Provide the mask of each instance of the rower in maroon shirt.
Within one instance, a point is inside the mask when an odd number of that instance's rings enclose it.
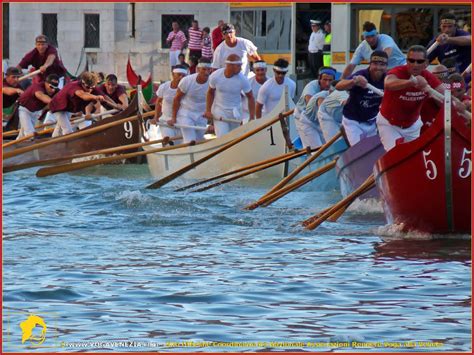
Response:
[[[19,103],[19,109],[20,131],[17,138],[18,139],[31,134],[35,133],[35,124],[44,110],[48,108],[48,106],[51,101],[53,96],[58,92],[59,78],[56,74],[51,74],[46,77],[46,82],[34,83],[28,87],[24,93],[20,97],[18,101]]]
[[[74,132],[70,122],[70,118],[73,112],[74,113],[86,112],[86,119],[90,119],[90,115],[96,101],[104,101],[105,99],[101,92],[96,87],[98,80],[97,76],[90,72],[83,72],[78,80],[68,83],[64,87],[50,102],[50,111],[54,114],[57,124],[53,133],[53,137],[68,134]]]
[[[117,76],[113,74],[109,74],[106,78],[105,83],[99,86],[98,88],[103,94],[107,96],[111,99],[122,109],[126,109],[129,104],[128,99],[124,85],[119,85],[118,82]],[[113,107],[106,102],[103,102],[102,105],[105,109],[109,110],[116,107]]]
[[[26,69],[31,65],[34,70],[41,70],[41,73],[36,76],[32,81],[37,82],[44,81],[46,76],[50,74],[56,74],[60,79],[65,75],[67,71],[59,57],[57,50],[52,45],[48,44],[48,38],[44,35],[40,35],[35,38],[35,48],[25,55],[17,66],[18,69]]]
[[[23,92],[19,84],[19,77],[21,76],[21,72],[18,68],[14,67],[9,67],[6,72],[6,76],[3,80],[2,90],[3,98],[2,107],[5,108],[12,106]]]

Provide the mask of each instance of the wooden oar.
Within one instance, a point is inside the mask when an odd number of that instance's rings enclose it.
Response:
[[[262,199],[271,194],[282,188],[287,184],[305,168],[312,162],[320,156],[325,151],[337,140],[342,136],[342,132],[339,132],[327,142],[320,147],[313,155],[309,157],[293,171],[287,176],[278,183],[271,188],[268,192],[263,195],[260,199]]]
[[[198,192],[205,191],[214,187],[219,186],[238,179],[245,176],[255,173],[285,162],[298,157],[305,154],[308,154],[310,151],[308,147],[308,151],[300,151],[289,156],[281,158],[272,162],[262,165],[258,166],[226,179],[217,182],[204,187],[191,191],[194,192]]]
[[[424,90],[433,98],[438,101],[444,104],[444,95],[431,87],[427,85]],[[470,121],[472,121],[472,115],[470,112],[466,111],[460,111],[456,110],[457,113],[466,119]],[[455,101],[460,102],[458,98],[453,97],[452,100]]]
[[[306,226],[312,223],[322,216],[325,213],[329,211],[332,207],[331,205],[330,207],[326,208],[320,212],[300,223],[304,226]],[[350,205],[351,204],[348,204],[330,215],[327,219],[327,221],[334,222],[336,222],[339,218],[347,209]],[[361,195],[367,192],[373,188],[374,188],[374,185],[370,185],[359,195]]]
[[[177,137],[166,137],[162,139],[158,140],[141,143],[137,143],[93,151],[70,155],[57,158],[40,160],[6,167],[2,168],[4,173],[25,169],[37,166],[50,165],[66,161],[84,157],[88,156],[104,154],[112,154],[121,151],[133,149],[142,147],[148,145],[163,143],[163,145],[167,144],[171,140],[177,140],[183,138],[179,136]]]
[[[221,117],[217,118],[213,118],[213,120],[218,121],[226,122],[231,123],[241,124],[242,122],[241,120],[226,118]]]
[[[470,72],[471,74],[472,68],[472,62],[463,72],[461,75],[464,77],[468,75]]]
[[[30,139],[35,138],[36,136],[48,134],[53,132],[55,128],[51,128],[40,131],[32,133],[33,134],[25,135],[25,136],[7,143],[2,144],[2,149],[12,146],[27,140]],[[4,155],[6,154],[5,152]]]
[[[49,139],[49,140],[35,144],[29,146],[16,149],[8,152],[4,152],[3,157],[4,160],[24,153],[57,143],[62,142],[66,142],[78,138],[85,137],[104,130],[115,126],[120,125],[126,122],[133,121],[139,119],[138,115],[125,118],[109,123],[94,127],[89,128],[65,135]],[[143,115],[143,117],[150,117],[154,115],[154,112],[150,112]]]
[[[312,221],[305,226],[308,229],[313,230],[325,221],[334,214],[340,212],[341,209],[346,209],[355,199],[374,186],[375,186],[375,179],[373,174],[368,177],[366,181],[349,195],[328,209],[323,213],[315,220]]]
[[[218,179],[244,171],[250,169],[261,166],[279,159],[290,156],[294,154],[299,151],[292,151],[287,153],[265,160],[250,164],[241,168],[226,172],[213,177],[190,184],[174,190],[176,192],[182,191],[204,184]]]
[[[148,151],[144,151],[124,154],[108,157],[92,160],[84,161],[61,165],[49,167],[42,168],[37,171],[36,176],[39,177],[44,177],[72,171],[80,170],[85,168],[108,163],[119,160],[132,158],[159,152],[166,151],[199,144],[202,144],[210,140],[204,140],[204,141],[196,143],[194,141],[189,143],[185,143],[177,145],[152,149]],[[150,113],[154,115],[154,111]]]
[[[274,192],[266,196],[251,204],[247,205],[244,209],[248,210],[252,210],[258,207],[263,206],[267,206],[281,198],[287,194],[295,190],[316,178],[321,175],[331,170],[336,164],[336,159],[327,164],[312,172],[289,184],[281,189]]]
[[[166,121],[159,120],[157,124],[160,126],[162,126],[170,128],[181,128],[199,130],[207,130],[207,127],[203,126],[194,126],[182,124],[176,124],[173,126],[170,125],[166,123]]]
[[[7,143],[1,147],[4,148],[34,137],[36,135],[42,135],[53,132],[55,128],[51,128],[28,135],[16,140],[17,141]],[[77,124],[85,121],[86,115],[83,115],[70,119],[70,124]],[[112,110],[107,111],[97,114],[92,114],[91,119],[97,118],[107,114],[112,114],[118,112],[118,110]],[[35,129],[38,129],[57,124],[57,122],[52,122],[36,126],[35,125]],[[8,131],[13,133],[19,133],[20,130],[16,130],[14,131]]]
[[[427,50],[427,55],[428,55],[433,51],[439,46],[439,42],[435,41]]]
[[[178,177],[189,171],[208,160],[226,150],[246,139],[251,136],[261,131],[279,121],[281,117],[285,117],[290,115],[293,113],[293,109],[291,111],[281,114],[268,122],[260,126],[253,130],[248,132],[237,138],[229,142],[220,148],[198,160],[182,168],[151,184],[147,188],[153,189],[158,188],[168,183]]]
[[[38,69],[19,78],[18,81],[22,81],[36,75],[41,73],[41,71],[42,70]]]
[[[378,95],[382,97],[384,96],[384,91],[381,90],[372,85],[373,84],[367,83],[366,87],[370,90],[377,94]]]

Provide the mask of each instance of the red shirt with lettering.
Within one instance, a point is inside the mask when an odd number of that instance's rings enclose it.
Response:
[[[59,58],[58,52],[52,45],[48,45],[48,47],[42,56],[36,48],[35,48],[26,54],[22,59],[18,65],[22,68],[27,69],[29,65],[33,66],[35,69],[39,69],[46,61],[49,55],[54,54],[55,58],[53,64],[46,69],[45,73],[41,74],[43,80],[50,74],[57,74],[60,78],[66,74],[66,70],[62,62]]]
[[[74,93],[79,90],[84,90],[82,86],[80,81],[74,81],[67,84],[55,95],[50,103],[50,111],[54,113],[54,112],[65,111],[74,113],[79,112],[83,112],[85,108],[91,101],[87,101],[83,100]],[[97,95],[103,95],[97,88],[94,88],[90,94]]]
[[[47,104],[37,98],[35,94],[39,91],[45,94],[45,95],[49,96],[46,90],[44,81],[40,83],[34,83],[28,87],[26,91],[20,96],[19,100],[19,104],[27,109],[31,112],[35,112],[43,109]]]
[[[420,116],[421,108],[425,100],[429,97],[428,94],[423,91],[412,86],[401,90],[385,90],[381,105],[380,112],[391,124],[404,128],[407,128],[414,124]],[[394,75],[398,78],[408,80],[411,76],[406,65],[398,66],[390,70],[387,75]],[[432,88],[436,88],[442,83],[437,77],[427,70],[423,70],[421,74]]]

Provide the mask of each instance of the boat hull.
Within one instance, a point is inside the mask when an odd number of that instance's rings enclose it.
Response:
[[[184,179],[204,179],[248,165],[258,161],[265,160],[286,153],[285,141],[279,121],[271,126],[255,134],[200,165],[185,174]],[[270,114],[260,119],[250,121],[225,135],[205,143],[163,152],[148,154],[147,159],[150,172],[155,179],[159,179],[172,173],[215,151],[235,139],[263,125],[285,110],[285,100],[283,94],[280,102]],[[248,176],[245,179],[266,178],[280,178],[284,171],[284,163]],[[145,146],[144,150],[151,150],[159,146]]]
[[[385,152],[385,151],[378,135],[363,139],[353,146],[349,148],[341,155],[336,164],[336,173],[342,196],[346,197],[359,187],[372,174],[375,163]],[[374,198],[378,198],[379,194],[377,189],[373,188],[359,197],[361,199]]]
[[[461,118],[453,112],[451,136],[452,140],[452,166],[450,170],[452,178],[452,195],[447,194],[444,151],[444,123],[442,111],[434,123],[419,139],[407,143],[398,145],[377,161],[374,170],[377,186],[384,205],[384,209],[387,221],[392,224],[403,224],[404,230],[414,230],[436,234],[455,233],[471,233],[471,143],[470,130]]]
[[[124,145],[136,143],[140,142],[141,137],[139,121],[136,120],[132,122],[125,122],[124,124],[115,126],[93,134],[89,136],[73,139],[65,142],[61,142],[6,159],[3,162],[3,167],[11,167],[20,164],[35,162],[41,160],[54,159],[76,154]],[[117,120],[135,115],[137,111],[137,101],[134,99],[126,110],[110,117],[105,118],[90,126],[83,130],[86,130],[113,122]],[[16,145],[6,148],[5,151],[8,151],[38,143],[45,141],[50,138],[44,138],[32,141],[19,143]]]

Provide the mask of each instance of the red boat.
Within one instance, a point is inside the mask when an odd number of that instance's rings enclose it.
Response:
[[[456,233],[471,233],[471,142],[470,129],[462,118],[453,109],[445,122],[443,109],[439,114],[433,125],[429,128],[416,140],[398,145],[377,161],[374,170],[377,186],[384,205],[384,209],[387,221],[392,224],[403,224],[403,231],[413,230],[435,234]]]

